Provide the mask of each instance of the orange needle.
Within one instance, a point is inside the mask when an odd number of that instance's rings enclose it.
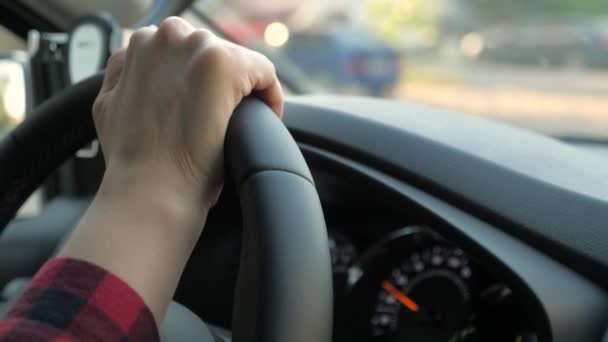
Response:
[[[410,310],[414,312],[418,312],[419,308],[418,304],[398,289],[390,282],[386,280],[382,282],[382,287],[393,296],[402,304]]]

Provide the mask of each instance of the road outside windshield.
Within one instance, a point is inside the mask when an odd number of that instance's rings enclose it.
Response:
[[[501,120],[556,136],[573,138],[608,139],[608,1],[583,0],[256,0],[201,0],[192,9],[210,16],[228,36],[243,44],[279,55],[296,68],[288,68],[293,78],[304,83],[305,77],[312,92],[327,92],[347,94],[360,94],[412,101]]]

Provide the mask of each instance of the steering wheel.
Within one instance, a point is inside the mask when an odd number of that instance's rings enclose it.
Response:
[[[228,127],[225,145],[226,169],[235,185],[242,209],[244,222],[240,265],[234,302],[232,332],[234,341],[297,342],[330,341],[332,322],[332,279],[326,228],[320,202],[308,167],[294,140],[279,119],[259,100],[248,98],[243,101],[234,112]],[[103,75],[99,74],[70,87],[41,105],[0,143],[0,234],[25,201],[60,164],[75,154],[77,150],[93,140],[96,136],[91,113],[92,105],[102,83]]]

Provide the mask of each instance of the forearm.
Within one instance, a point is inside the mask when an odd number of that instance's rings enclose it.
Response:
[[[121,278],[140,294],[154,315],[157,322],[161,321],[170,302],[183,269],[204,225],[208,208],[190,189],[181,189],[170,181],[170,176],[145,179],[131,175],[142,175],[142,173],[125,173],[108,171],[95,199],[60,254],[64,256],[85,260],[101,266]]]

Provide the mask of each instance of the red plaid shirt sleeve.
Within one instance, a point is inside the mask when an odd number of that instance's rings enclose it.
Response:
[[[46,263],[36,275],[27,289],[0,324],[0,341],[42,341],[46,342],[97,341],[160,341],[159,333],[153,316],[139,295],[122,280],[105,270],[88,262],[67,258],[53,258]]]

